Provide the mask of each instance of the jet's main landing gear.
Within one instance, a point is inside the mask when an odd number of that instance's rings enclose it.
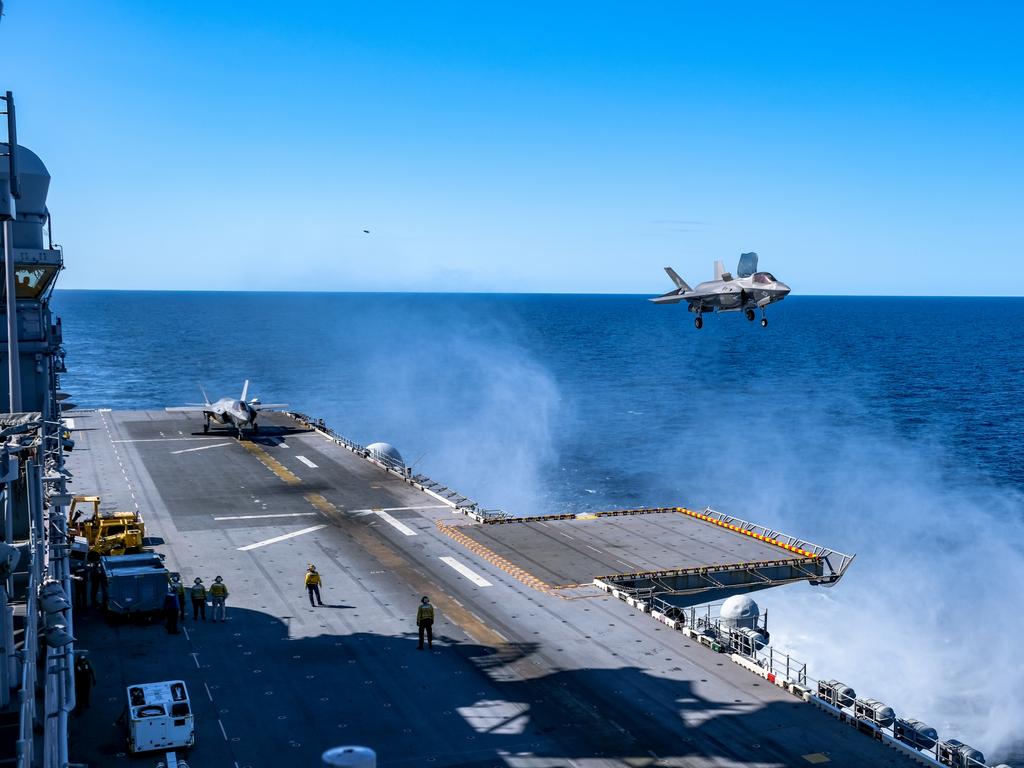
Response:
[[[703,327],[702,315],[698,314],[694,321],[695,328],[699,330]]]
[[[750,321],[754,321],[755,317],[755,313],[753,309],[747,308],[745,311],[746,320]]]
[[[210,429],[210,423],[208,417],[204,423],[204,427],[203,430],[204,434],[208,434]]]

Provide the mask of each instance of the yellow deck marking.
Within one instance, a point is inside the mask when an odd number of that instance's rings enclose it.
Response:
[[[247,441],[241,441],[241,445],[263,464],[282,480],[291,485],[301,484],[301,479],[265,450],[257,444]]]
[[[830,759],[822,753],[810,753],[812,754],[802,755],[803,759],[812,764],[820,764],[830,762]]]
[[[525,585],[540,592],[563,599],[577,599],[561,593],[560,590],[567,590],[587,586],[589,584],[573,584],[557,587],[552,586],[526,571],[459,530],[459,526],[449,525],[440,520],[435,520],[436,527],[442,532],[452,538],[471,552],[492,565],[504,571]]]
[[[320,511],[328,515],[337,511],[336,507],[324,497],[322,495],[314,493],[309,493],[304,495],[304,498],[311,504]]]

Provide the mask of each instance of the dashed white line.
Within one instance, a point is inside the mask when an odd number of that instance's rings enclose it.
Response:
[[[478,586],[483,587],[489,587],[494,585],[488,581],[476,573],[453,557],[447,556],[441,556],[440,560],[469,580]]]
[[[198,660],[197,653],[195,652],[190,653],[194,661],[197,668],[201,668]]]
[[[224,739],[225,741],[229,741],[222,721],[218,718],[218,723]]]
[[[253,519],[282,518],[290,518],[306,516],[314,516],[320,514],[316,512],[301,512],[299,513],[280,513],[260,515],[248,515],[230,516],[214,517],[214,521],[246,520]]]
[[[310,527],[297,531],[275,537],[238,548],[238,551],[248,551],[316,531],[327,527],[323,524]]]
[[[564,537],[569,539],[573,539],[575,538],[563,532],[558,532]]]
[[[231,442],[226,442],[209,445],[206,445],[193,448],[177,450],[170,452],[174,455],[190,452],[206,450],[212,448],[222,447],[231,445]]]
[[[584,545],[588,548],[595,552],[600,553],[601,553],[601,550],[596,548],[589,545]]]
[[[295,458],[300,461],[307,466],[311,468],[318,468],[318,465],[313,462],[304,456],[300,455],[296,455]]]
[[[206,691],[209,700],[212,702],[213,700],[212,694],[207,683],[204,682],[204,687]]]
[[[186,638],[190,643],[190,636],[186,627],[182,626],[182,630],[184,633]]]
[[[374,513],[390,525],[402,533],[407,536],[417,536],[416,532],[383,510],[378,510]]]

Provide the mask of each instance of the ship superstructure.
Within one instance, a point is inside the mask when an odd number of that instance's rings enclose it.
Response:
[[[0,705],[6,738],[0,740],[0,763],[20,766],[68,764],[68,716],[74,705],[73,661],[75,650],[70,595],[69,551],[66,524],[68,470],[64,466],[65,451],[73,445],[63,423],[59,376],[64,370],[60,320],[53,317],[49,301],[64,260],[60,248],[53,245],[46,200],[50,176],[40,158],[17,142],[14,97],[8,90],[3,98],[8,140],[0,145],[0,219],[2,230],[4,323],[0,332],[0,400],[6,413],[0,413],[0,504],[3,520],[0,571],[5,586],[0,592],[0,642],[4,657],[0,667]]]

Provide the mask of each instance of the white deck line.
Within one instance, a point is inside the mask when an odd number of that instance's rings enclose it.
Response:
[[[318,468],[318,465],[313,462],[304,456],[300,455],[296,455],[295,458],[307,466],[311,468]]]
[[[418,534],[413,530],[383,510],[378,510],[374,513],[383,520],[406,536],[414,536]]]
[[[246,520],[253,519],[284,518],[290,518],[306,516],[315,516],[320,513],[314,512],[301,512],[299,513],[282,513],[259,515],[248,515],[230,516],[214,517],[214,521]]]
[[[278,536],[238,548],[238,551],[248,551],[309,533],[314,532],[327,527],[325,524],[321,524]]]
[[[201,446],[193,448],[177,450],[170,453],[174,455],[185,453],[204,450],[212,448],[223,447],[231,445],[231,442],[226,442],[209,445]]]
[[[149,438],[111,440],[112,443],[126,443],[149,442],[175,441],[190,440],[202,440],[223,439],[223,435],[213,435],[206,437],[171,437]]]
[[[440,560],[469,580],[478,586],[483,587],[489,587],[494,585],[490,582],[479,575],[453,557],[447,556],[441,556]]]

